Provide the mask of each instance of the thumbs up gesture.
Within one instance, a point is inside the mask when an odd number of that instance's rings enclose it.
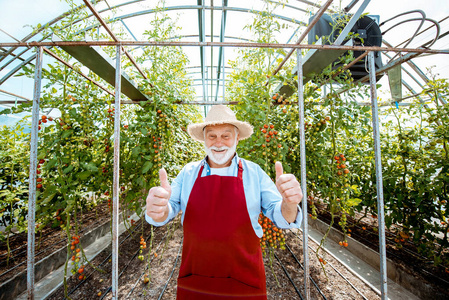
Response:
[[[167,179],[167,175],[166,171],[162,167],[159,171],[160,186],[154,187],[151,188],[147,197],[146,202],[146,212],[148,216],[152,218],[156,222],[163,222],[168,216],[169,211],[168,202],[170,198],[171,194],[171,187]]]
[[[299,183],[296,178],[293,174],[283,174],[283,168],[280,162],[275,162],[276,180],[276,186],[283,198],[281,206],[281,210],[284,217],[290,223],[295,221],[298,209],[297,210],[297,206],[301,201],[303,197],[302,191]]]

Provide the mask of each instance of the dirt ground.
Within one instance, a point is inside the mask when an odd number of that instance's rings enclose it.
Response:
[[[176,279],[178,275],[182,242],[182,229],[178,218],[178,222],[173,222],[168,226],[154,229],[153,239],[151,239],[151,228],[149,224],[137,225],[132,233],[126,232],[120,236],[119,270],[120,274],[118,297],[126,299],[174,299],[176,294]],[[299,263],[303,264],[302,242],[296,233],[286,231],[286,243],[292,251],[276,249],[270,254],[264,255],[267,280],[268,299],[300,299],[300,294],[304,297],[304,273]],[[329,255],[324,255],[326,275],[322,269],[315,255],[310,250],[310,274],[313,281],[309,282],[312,299],[321,299],[320,292],[328,299],[380,299],[377,294]],[[79,274],[69,277],[67,291],[72,299],[111,299],[111,252],[109,247],[99,255],[91,263],[102,271],[96,271],[90,266],[85,267],[86,280],[79,280]],[[26,234],[12,236],[10,243],[15,258],[10,260],[9,265],[6,264],[6,244],[0,244],[0,282],[4,282],[26,268],[26,248],[27,238]],[[412,251],[400,251],[388,240],[395,238],[387,231],[387,254],[407,269],[435,285],[439,285],[435,278],[446,279],[446,274],[436,271],[436,268],[429,265],[417,268],[417,258],[406,255]],[[47,227],[40,233],[36,235],[36,262],[65,244],[65,237],[60,229]],[[366,228],[354,224],[350,226],[353,237],[376,250],[378,238],[372,229],[378,226],[373,218],[361,224]],[[83,214],[80,235],[110,219],[106,201],[95,210]],[[64,289],[58,289],[51,299],[64,299]],[[140,235],[146,240],[147,248],[139,253]],[[309,241],[309,246],[313,249],[318,248],[313,241]],[[320,219],[327,221],[326,214],[321,214]],[[151,282],[144,283],[145,274]],[[405,243],[403,247],[413,247],[413,245]],[[144,261],[140,260],[138,255],[144,255]],[[147,254],[151,247],[152,251],[148,257]],[[420,274],[424,270],[426,274]]]
[[[445,295],[446,299],[449,299],[449,294],[448,290],[449,282],[449,273],[443,265],[436,266],[433,262],[431,258],[425,257],[419,254],[418,247],[410,240],[403,240],[399,234],[403,229],[399,224],[393,224],[390,229],[385,231],[386,252],[387,258],[395,262],[398,267],[417,278],[427,285],[432,287],[433,290]],[[376,251],[379,251],[379,236],[377,230],[378,229],[377,216],[365,216],[360,213],[356,213],[355,217],[347,216],[348,232],[354,239]],[[321,208],[318,218],[328,224],[330,223],[330,215],[325,208]],[[341,231],[341,227],[338,224],[340,219],[336,216],[333,227]],[[442,251],[447,253],[447,248]]]
[[[139,228],[131,236],[127,231],[121,235],[120,241],[126,240],[119,246],[119,274],[120,272],[118,295],[119,299],[176,299],[176,280],[178,275],[181,258],[182,230],[178,219],[178,223],[159,228],[154,228],[154,238],[151,243],[151,229],[149,225],[145,223],[143,228]],[[288,232],[286,242],[292,251],[276,249],[272,255],[267,254],[264,259],[266,268],[268,299],[300,299],[298,292],[304,297],[304,273],[294,256],[303,264],[302,243],[293,232]],[[311,254],[310,259],[310,274],[317,287],[310,281],[311,299],[322,299],[321,293],[328,299],[363,299],[363,295],[368,299],[381,299],[371,289],[336,261],[330,256],[325,256],[327,277],[325,275],[316,257]],[[102,269],[104,273],[94,271],[92,267],[86,266],[85,271],[86,279],[81,281],[73,275],[68,281],[69,285],[68,292],[74,291],[69,296],[73,299],[108,299],[113,298],[110,291],[111,281],[111,273],[110,248],[106,248],[92,263]],[[144,250],[145,260],[141,261],[138,257],[140,234],[147,240],[147,249]],[[65,294],[62,287],[49,299],[63,299]],[[338,270],[356,289],[351,286],[334,268]],[[144,283],[144,275],[148,275],[150,282]],[[150,247],[150,242],[153,246],[149,256],[146,255]],[[310,241],[310,246],[315,249],[317,245]]]
[[[0,284],[11,278],[15,275],[25,270],[27,266],[27,232],[11,236],[9,243],[11,257],[8,259],[8,247],[6,242],[0,242]],[[65,234],[59,226],[53,226],[48,225],[35,235],[35,261],[37,262],[66,245],[67,239]],[[79,228],[78,227],[80,238],[91,229],[99,226],[110,219],[110,215],[106,201],[92,210],[82,212],[78,212]]]

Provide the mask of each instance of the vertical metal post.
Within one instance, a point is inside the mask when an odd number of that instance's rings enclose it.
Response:
[[[222,76],[223,92],[223,103],[225,100],[225,83],[226,85],[225,78],[225,47],[223,47],[222,54]]]
[[[112,299],[118,299],[117,295],[118,287],[118,226],[119,222],[118,220],[120,188],[119,187],[120,168],[119,164],[120,160],[120,113],[121,79],[121,53],[122,49],[120,45],[116,45],[116,67],[115,90],[115,107],[114,130],[114,154],[113,177],[113,191],[112,224]]]
[[[38,46],[37,51],[35,70],[35,77],[32,113],[31,138],[30,147],[30,163],[29,186],[28,213],[28,231],[27,254],[27,285],[28,299],[34,299],[35,277],[35,218],[36,196],[36,183],[37,161],[38,135],[39,107],[41,84],[43,48]]]
[[[302,203],[303,223],[303,244],[304,266],[304,277],[305,299],[310,299],[309,276],[310,271],[309,268],[308,243],[308,223],[307,202],[306,159],[304,117],[304,104],[303,81],[303,73],[302,58],[301,49],[296,49],[297,55],[298,97],[299,128],[300,140],[300,157],[301,179],[301,187],[303,195]]]
[[[225,51],[226,47],[222,47],[222,74],[223,94],[223,98],[222,100],[224,103],[225,99]],[[222,3],[222,10],[221,29],[221,35],[222,39],[221,42],[224,42],[225,38],[225,31],[224,26],[226,15],[225,8],[224,10],[225,4],[225,0],[223,0]]]
[[[208,78],[207,75],[207,69],[205,57],[205,48],[204,46],[200,46],[201,65],[202,79],[203,99],[204,101],[208,101],[207,93],[208,89],[207,88],[205,79]],[[201,10],[199,13],[199,18],[200,42],[205,42],[205,4],[205,0],[201,0]],[[204,107],[204,115],[206,115],[207,111],[207,109],[205,105]]]
[[[211,70],[210,87],[210,91],[211,95],[210,96],[211,100],[209,101],[213,101],[213,85],[214,87],[213,76],[214,72],[213,67],[213,57],[214,47],[211,47],[211,60],[210,58],[211,64]],[[213,0],[209,0],[211,1],[210,15],[211,13],[211,42],[213,42],[213,29],[214,21],[213,19],[214,15],[214,11]],[[217,72],[218,74],[218,70],[217,68]]]
[[[378,221],[379,243],[380,264],[381,282],[381,299],[387,299],[387,271],[386,258],[385,235],[384,203],[383,192],[383,181],[382,174],[381,155],[378,111],[377,100],[375,63],[374,52],[370,51],[368,55],[369,63],[369,71],[370,85],[373,126],[374,149],[376,174],[377,198]]]

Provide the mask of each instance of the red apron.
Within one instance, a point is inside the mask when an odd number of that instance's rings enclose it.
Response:
[[[189,198],[185,213],[183,226],[184,234],[182,260],[178,280],[177,299],[181,300],[190,299],[194,300],[217,299],[233,299],[258,300],[267,299],[266,292],[266,279],[259,239],[255,233],[251,223],[247,208],[242,179],[242,165],[239,160],[238,177],[213,175],[201,177],[204,165],[201,167]]]

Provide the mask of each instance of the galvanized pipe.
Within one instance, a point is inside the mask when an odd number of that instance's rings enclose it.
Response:
[[[399,65],[412,59],[418,56],[420,54],[418,53],[409,53],[405,55],[400,57],[400,58],[390,62],[376,71],[376,75],[384,73],[398,65]],[[360,82],[362,83],[368,81],[370,77],[370,75],[369,74],[354,82],[356,83]],[[352,87],[346,87],[341,89],[340,89],[336,92],[339,94],[343,93],[349,90]]]
[[[41,32],[55,23],[69,15],[71,15],[77,11],[84,7],[84,5],[80,5],[71,10],[66,12],[62,14],[56,18],[44,24],[39,28],[37,30],[33,30],[29,35],[22,39],[22,42],[25,42]],[[2,58],[1,56],[0,58],[0,62],[9,55],[13,53],[17,48],[16,49],[13,45],[14,48],[9,49]],[[13,60],[17,58],[16,56],[15,58],[8,62],[7,64],[11,63],[12,61]],[[18,55],[19,56],[24,53],[23,52]]]
[[[426,53],[439,54],[449,54],[449,50],[445,49],[408,48],[381,47],[379,46],[356,46],[334,45],[300,44],[261,43],[215,42],[193,42],[171,41],[88,41],[55,41],[37,42],[33,41],[28,43],[24,42],[17,43],[11,42],[0,43],[0,47],[15,47],[64,46],[114,46],[118,45],[125,46],[177,46],[181,47],[186,46],[215,47],[229,47],[264,48],[284,48],[307,49],[334,50],[372,51],[410,52],[416,54]]]
[[[383,187],[380,139],[378,110],[377,101],[376,80],[375,61],[374,52],[370,52],[368,55],[369,64],[370,88],[371,97],[372,115],[373,128],[374,148],[375,160],[376,176],[377,198],[378,225],[379,239],[380,270],[381,276],[381,296],[382,300],[388,299],[387,294],[387,274],[386,255],[385,232],[384,206]]]
[[[112,299],[118,299],[118,253],[119,255],[118,248],[119,245],[118,240],[118,230],[119,222],[118,218],[120,193],[119,183],[120,173],[119,174],[120,166],[120,113],[121,67],[121,45],[116,45],[116,68],[115,91],[115,106],[114,129],[114,153],[113,176],[113,196],[112,219]]]
[[[303,244],[304,266],[304,284],[306,299],[310,299],[310,291],[309,278],[310,270],[309,266],[308,245],[308,234],[307,191],[306,168],[306,158],[305,139],[305,135],[304,108],[303,78],[302,56],[301,52],[298,48],[297,53],[298,87],[298,105],[299,123],[300,145],[300,158],[301,180],[301,187],[303,195],[302,203],[303,225]]]
[[[27,260],[27,287],[28,299],[34,299],[35,277],[35,217],[36,199],[37,155],[38,147],[39,105],[41,85],[42,70],[43,50],[41,46],[37,50],[35,70],[33,103],[32,112],[31,138],[30,147],[30,163],[29,186],[28,213],[28,227]]]
[[[6,91],[2,89],[0,89],[0,92],[3,93],[19,98],[21,98],[23,100],[28,101],[32,101],[32,100],[22,96]]]
[[[213,63],[214,56],[213,58],[214,49],[212,46],[210,49],[211,52],[210,57],[210,65],[211,75],[210,80],[211,78],[210,85],[210,94],[213,98],[213,85],[214,87],[213,78],[214,71],[213,69],[214,61]],[[211,38],[211,42],[213,42],[213,23],[214,23],[213,19],[214,13],[214,9],[213,0],[210,0],[211,6],[210,15],[211,19],[210,22]],[[218,73],[218,67],[217,69],[217,75]]]
[[[223,85],[222,89],[223,101],[225,100],[225,88],[226,82],[225,75],[226,77],[225,70],[225,48],[221,48],[222,58],[222,85]],[[226,13],[224,9],[225,3],[227,7],[227,1],[223,0],[222,5],[223,8],[222,13],[222,22],[221,26],[222,28],[222,32],[220,36],[221,37],[221,41],[224,41],[225,37],[225,29]],[[218,96],[218,91],[217,94]]]

